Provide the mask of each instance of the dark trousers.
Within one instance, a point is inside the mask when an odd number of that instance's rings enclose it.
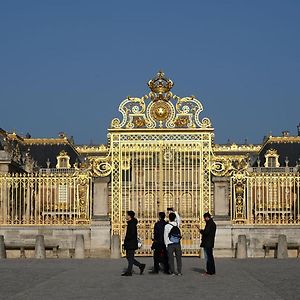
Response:
[[[206,263],[206,270],[208,274],[215,274],[215,265],[213,253],[213,248],[209,247],[204,247],[204,251]]]
[[[158,248],[154,250],[154,256],[153,254],[154,262],[154,270],[155,272],[159,272],[159,263],[162,263],[164,267],[164,272],[168,272],[169,271],[168,258],[167,252],[165,247],[161,248]]]
[[[132,273],[133,265],[134,265],[140,268],[141,267],[141,263],[139,262],[134,258],[135,250],[126,250],[126,256],[128,263],[128,265],[127,272]]]
[[[179,244],[169,244],[167,247],[168,257],[169,265],[169,269],[171,273],[175,273],[174,262],[174,252],[176,257],[177,267],[178,273],[181,273],[182,269],[182,256],[181,245]]]

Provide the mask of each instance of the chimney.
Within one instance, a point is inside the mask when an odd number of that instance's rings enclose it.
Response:
[[[290,132],[288,131],[282,131],[282,136],[284,137],[288,137],[290,134]]]

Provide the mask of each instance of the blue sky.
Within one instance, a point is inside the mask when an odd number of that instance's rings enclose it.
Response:
[[[180,96],[194,95],[202,102],[204,109],[202,115],[210,118],[215,129],[216,143],[225,143],[228,139],[240,143],[247,138],[249,142],[259,143],[266,134],[278,135],[283,130],[289,130],[296,135],[296,126],[300,121],[300,1],[244,1],[240,0],[232,1],[68,1],[64,0],[54,1],[7,1],[2,0],[0,4],[0,94],[1,112],[0,127],[24,134],[30,132],[33,137],[55,137],[61,130],[74,137],[76,143],[105,143],[110,120],[119,115],[118,106],[126,96],[141,96],[148,92],[147,82],[161,68],[175,83],[173,92]]]

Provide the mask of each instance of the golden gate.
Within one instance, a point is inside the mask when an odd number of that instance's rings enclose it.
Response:
[[[168,207],[174,207],[182,217],[183,251],[185,255],[196,255],[199,250],[199,233],[195,226],[202,223],[202,213],[212,210],[210,165],[212,152],[213,129],[208,118],[198,119],[203,108],[200,102],[193,97],[180,98],[170,92],[173,82],[165,77],[160,71],[155,78],[148,83],[151,90],[150,94],[140,98],[133,98],[129,97],[122,102],[119,108],[123,120],[113,119],[109,133],[110,152],[108,161],[99,166],[103,172],[111,172],[110,195],[110,206],[112,225],[112,234],[120,235],[122,243],[126,227],[125,215],[127,210],[134,210],[139,220],[139,235],[143,242],[143,247],[139,251],[139,255],[149,255],[151,250],[153,226],[157,219],[159,211],[166,211]]]

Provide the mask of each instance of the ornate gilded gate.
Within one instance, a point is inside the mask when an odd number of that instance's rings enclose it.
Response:
[[[205,118],[200,121],[199,114],[203,109],[201,103],[193,97],[181,98],[170,93],[173,82],[165,77],[160,71],[155,78],[147,83],[151,90],[150,94],[140,98],[127,98],[121,103],[119,110],[122,114],[122,120],[114,119],[111,124],[110,135],[111,201],[112,233],[120,235],[123,242],[126,226],[125,216],[127,210],[134,210],[139,221],[139,235],[143,242],[143,246],[139,254],[146,255],[151,254],[152,235],[154,223],[156,222],[159,211],[167,211],[167,207],[174,207],[182,217],[183,249],[186,255],[198,254],[199,248],[199,233],[194,224],[201,224],[203,212],[211,210],[211,188],[210,165],[212,150],[213,129],[209,119]],[[109,167],[104,165],[104,170]]]

